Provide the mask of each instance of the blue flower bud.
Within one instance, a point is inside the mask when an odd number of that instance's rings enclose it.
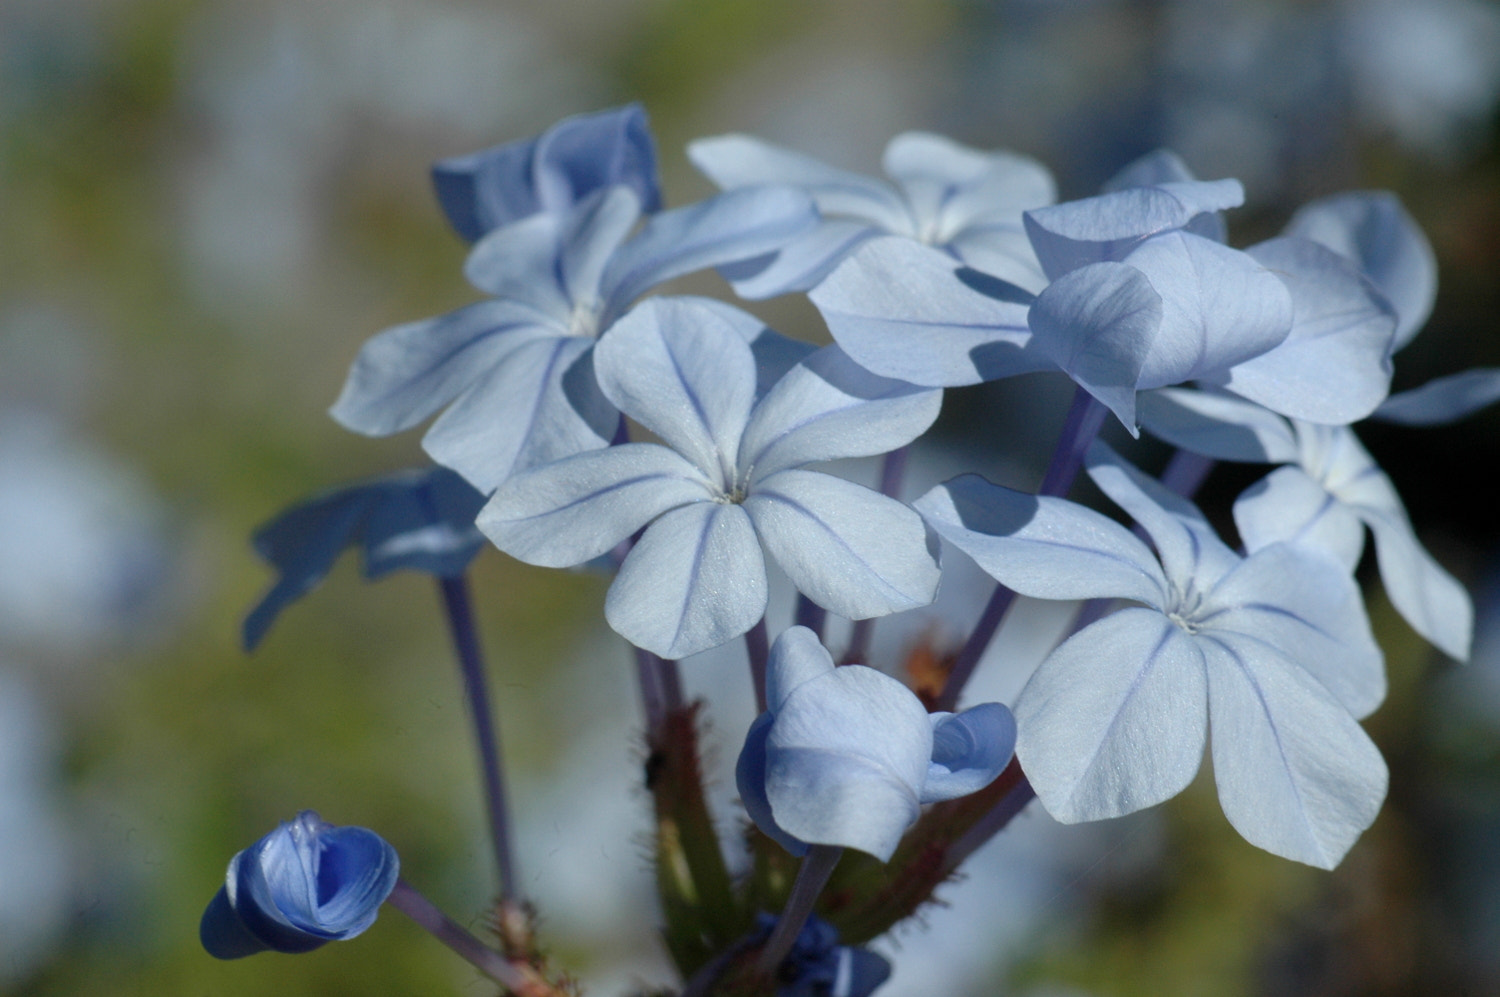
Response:
[[[200,939],[206,951],[219,959],[233,959],[268,950],[295,953],[310,951],[331,940],[344,940],[361,934],[375,921],[379,907],[396,885],[400,863],[394,848],[368,828],[331,826],[311,810],[302,812],[236,856],[229,863],[225,883],[205,910],[200,926]]]

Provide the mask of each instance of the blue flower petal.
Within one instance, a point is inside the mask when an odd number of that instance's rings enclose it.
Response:
[[[292,507],[258,529],[252,542],[259,555],[277,568],[280,578],[246,617],[241,635],[246,651],[256,648],[280,612],[322,581],[346,546],[362,547],[364,575],[372,580],[397,569],[415,569],[446,578],[462,574],[484,543],[473,522],[485,498],[446,467],[404,472],[328,492]]]
[[[537,138],[503,144],[475,153],[441,161],[433,166],[432,178],[439,201],[454,228],[468,241],[474,242],[489,231],[538,212],[563,213],[595,190],[618,184],[632,188],[648,213],[660,209],[655,149],[644,111],[638,103],[623,107],[564,119]]]
[[[236,958],[268,949],[290,953],[310,951],[331,940],[343,940],[359,935],[375,921],[379,907],[394,888],[399,874],[399,859],[394,849],[374,832],[358,827],[336,827],[321,820],[315,812],[305,811],[231,859],[225,885],[206,910],[199,931],[205,950],[219,958]]]
[[[1436,295],[1437,269],[1435,256],[1423,233],[1393,193],[1382,191],[1345,192],[1314,201],[1299,209],[1286,228],[1285,235],[1304,237],[1322,244],[1352,261],[1380,290],[1396,309],[1398,322],[1393,348],[1399,350],[1418,333],[1428,318]]]
[[[1434,379],[1417,388],[1391,396],[1374,413],[1375,419],[1410,426],[1434,426],[1445,425],[1462,419],[1500,399],[1500,368],[1475,368],[1452,375]]]
[[[999,703],[983,703],[957,714],[941,713],[928,714],[933,727],[933,750],[921,796],[923,804],[955,799],[985,788],[1003,771],[1013,757],[1017,731],[1014,717],[1009,709]]]

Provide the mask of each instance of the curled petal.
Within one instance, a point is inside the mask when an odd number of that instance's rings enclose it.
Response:
[[[1292,328],[1293,304],[1287,286],[1251,255],[1189,233],[1173,232],[1147,240],[1124,261],[1144,273],[1163,304],[1160,325],[1136,383],[1142,389],[1161,387],[1211,375],[1261,355],[1285,342]]]
[[[1237,180],[1168,182],[1147,187],[1130,187],[1090,198],[1027,211],[1024,216],[1026,230],[1046,275],[1054,280],[1075,269],[1095,263],[1121,260],[1151,236],[1188,226],[1199,215],[1242,205],[1244,190]]]
[[[1137,412],[1143,426],[1153,435],[1180,448],[1215,459],[1253,463],[1285,463],[1297,460],[1299,451],[1297,437],[1287,420],[1257,404],[1225,393],[1184,388],[1164,388],[1139,395]]]
[[[865,242],[808,295],[825,319],[836,342],[859,364],[880,375],[932,386],[964,385],[1044,369],[1052,364],[1029,346],[1033,337],[1025,318],[1033,296],[1023,289],[963,267],[948,254],[905,238],[884,237]]]
[[[644,110],[638,103],[618,108],[564,119],[537,138],[504,144],[468,155],[442,160],[433,166],[432,177],[438,199],[452,226],[471,243],[487,232],[536,212],[563,213],[597,189],[619,184],[630,186],[648,212],[660,208],[655,149]]]
[[[1354,509],[1370,527],[1374,536],[1382,582],[1393,605],[1416,631],[1451,657],[1461,661],[1468,659],[1472,642],[1474,606],[1467,590],[1431,556],[1418,540],[1404,511],[1399,516],[1388,510],[1362,506]]]
[[[1391,376],[1390,350],[1396,325],[1395,314],[1384,297],[1354,271],[1353,265],[1327,248],[1305,239],[1279,238],[1251,247],[1248,254],[1271,270],[1289,289],[1293,305],[1292,329],[1286,340],[1269,351],[1230,367],[1222,378],[1211,378],[1235,392],[1291,417],[1324,423],[1352,423],[1372,413],[1388,393]]]
[[[1034,302],[1027,319],[1036,339],[1035,348],[1118,416],[1123,424],[1135,435],[1135,396],[1162,322],[1163,300],[1140,270],[1120,263],[1102,262],[1076,269],[1050,284]]]
[[[1167,598],[1165,577],[1150,550],[1123,526],[1095,511],[1062,499],[1034,496],[992,484],[977,475],[968,474],[935,487],[912,505],[935,531],[978,563],[987,573],[1020,594],[1044,599],[1128,598],[1161,608]]]
[[[1460,420],[1500,399],[1500,368],[1476,368],[1430,381],[1418,388],[1390,396],[1374,413],[1375,419],[1410,426],[1441,426]]]
[[[1426,238],[1395,195],[1384,190],[1339,193],[1307,204],[1294,215],[1284,234],[1317,241],[1352,261],[1380,290],[1394,307],[1399,320],[1392,348],[1399,349],[1415,336],[1425,323],[1435,300],[1437,277],[1436,258]]]
[[[668,512],[651,524],[626,559],[608,593],[604,613],[611,628],[632,643],[665,658],[677,659],[717,646],[747,632],[765,613],[768,589],[764,560],[746,510],[731,504],[699,502]]]
[[[258,554],[278,569],[279,579],[245,618],[241,637],[246,651],[255,649],[282,610],[322,581],[345,547],[358,544],[364,552],[364,576],[373,579],[398,569],[416,569],[442,577],[461,575],[484,541],[473,522],[485,499],[455,473],[443,467],[396,474],[326,493],[286,510],[257,530],[252,541]]]
[[[765,547],[798,588],[818,605],[851,619],[865,619],[929,604],[935,595],[940,572],[934,552],[929,549],[926,530],[919,516],[900,502],[831,475],[801,470],[786,470],[758,482],[744,504]]]
[[[938,713],[928,714],[933,727],[933,751],[921,797],[923,804],[953,799],[978,791],[993,782],[1009,763],[1014,754],[1016,723],[1009,709],[999,703],[984,703],[957,714]]]
[[[268,949],[290,953],[310,951],[329,941],[347,939],[364,932],[375,920],[379,907],[394,888],[399,874],[399,860],[393,848],[372,831],[358,827],[336,827],[322,821],[315,812],[305,811],[232,859],[224,885],[206,910],[200,926],[200,938],[208,953],[222,959],[238,958]]]
[[[835,669],[792,690],[777,711],[766,742],[766,794],[778,825],[803,842],[856,848],[886,860],[919,812],[920,795],[932,753],[931,725],[919,700],[901,683],[873,669],[855,665]]]

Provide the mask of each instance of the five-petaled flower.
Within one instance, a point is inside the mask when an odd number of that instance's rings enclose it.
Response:
[[[530,563],[551,566],[577,565],[607,552],[646,526],[610,589],[604,611],[610,626],[636,645],[672,659],[709,649],[746,632],[765,612],[768,588],[762,545],[803,593],[820,605],[848,618],[863,619],[930,603],[940,573],[919,516],[898,501],[832,475],[801,469],[812,462],[882,453],[908,443],[928,428],[938,413],[942,393],[871,375],[831,346],[805,357],[759,396],[757,363],[749,342],[763,327],[749,315],[690,299],[652,299],[622,318],[596,351],[595,372],[607,398],[667,444],[634,443],[583,453],[507,480],[480,514],[478,524],[501,550]]]
[[[1168,799],[1183,789],[1198,770],[1212,724],[1212,756],[1220,800],[1228,819],[1247,840],[1275,854],[1331,869],[1374,818],[1386,792],[1387,770],[1379,752],[1356,721],[1378,706],[1385,693],[1383,658],[1373,639],[1358,590],[1341,564],[1308,546],[1276,542],[1242,558],[1221,541],[1195,507],[1141,474],[1100,444],[1089,456],[1089,473],[1099,487],[1147,530],[1157,553],[1115,521],[1069,501],[1017,493],[967,474],[933,490],[915,504],[932,526],[996,578],[1021,594],[1052,599],[1121,598],[1144,604],[1117,611],[1071,636],[1040,665],[1014,704],[1019,731],[1017,754],[1043,805],[1059,821],[1076,822],[1119,816]]]

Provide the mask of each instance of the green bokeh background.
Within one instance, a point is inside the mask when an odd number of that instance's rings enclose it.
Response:
[[[56,955],[4,992],[21,995],[295,995],[485,993],[474,972],[390,912],[361,940],[308,955],[216,963],[198,948],[195,925],[230,856],[300,808],[375,828],[398,846],[407,875],[461,920],[477,925],[489,888],[471,746],[431,580],[403,575],[366,586],[350,560],[285,616],[253,658],[237,648],[239,619],[270,579],[245,544],[251,529],[288,502],[328,485],[422,461],[416,433],[378,441],[349,435],[324,415],[359,344],[375,331],[472,301],[460,271],[465,251],[438,214],[425,177],[430,160],[539,131],[560,115],[638,98],[653,116],[670,205],[708,193],[680,152],[693,135],[763,126],[797,99],[795,83],[767,97],[755,85],[843,60],[920,81],[910,101],[882,117],[850,95],[852,111],[890,126],[940,129],[981,147],[1010,144],[984,114],[978,39],[1039,15],[1045,5],[877,0],[589,0],[568,4],[405,4],[412,18],[490,7],[533,27],[575,82],[540,108],[516,111],[490,135],[363,114],[317,174],[313,256],[286,288],[205,282],[184,226],[188,187],[219,135],[194,96],[192,65],[214,65],[200,28],[215,17],[259,29],[281,5],[243,0],[0,1],[0,313],[22,304],[58,309],[79,327],[90,358],[85,399],[65,414],[70,433],[134,466],[165,504],[173,567],[155,625],[86,662],[31,648],[13,652],[60,721],[58,786],[70,814],[80,887]],[[1164,857],[1127,868],[1109,848],[1047,905],[1029,956],[996,977],[989,992],[1072,986],[1094,994],[1493,993],[1495,966],[1469,951],[1498,929],[1472,922],[1466,870],[1449,845],[1497,837],[1495,720],[1464,712],[1450,672],[1375,596],[1371,608],[1391,662],[1393,697],[1369,725],[1392,763],[1393,795],[1381,819],[1336,873],[1327,876],[1255,851],[1233,835],[1204,781],[1166,809]],[[1396,187],[1435,240],[1444,288],[1430,331],[1397,376],[1400,387],[1500,356],[1493,323],[1500,213],[1493,127],[1448,159],[1427,157],[1341,119],[1336,169],[1287,185],[1301,196],[1355,185]],[[554,679],[598,630],[603,579],[530,568],[487,550],[473,576],[510,760],[523,782],[542,783],[560,749],[591,722],[568,711]],[[1482,469],[1494,464],[1494,420],[1483,419],[1415,446],[1398,430],[1371,433],[1438,555],[1468,582],[1481,581],[1497,535]],[[1021,148],[1059,166],[1064,195],[1083,195],[1099,179],[1074,134],[1034,128]],[[1056,67],[1075,59],[1083,88],[1119,53],[1101,27],[1092,41],[1057,31]],[[1124,18],[1147,40],[1165,4],[1097,4],[1099,19]],[[793,334],[822,338],[805,303],[773,302],[762,313]],[[1253,205],[1237,235],[1274,232],[1288,204]],[[545,931],[561,962],[586,967],[608,955]],[[847,148],[844,163],[872,170],[878,144]],[[5,371],[4,389],[29,406],[26,371]],[[644,796],[638,825],[618,828],[621,841],[638,841],[647,821]],[[1244,479],[1231,476],[1208,495],[1221,504]],[[356,4],[343,7],[351,32],[365,15]]]

